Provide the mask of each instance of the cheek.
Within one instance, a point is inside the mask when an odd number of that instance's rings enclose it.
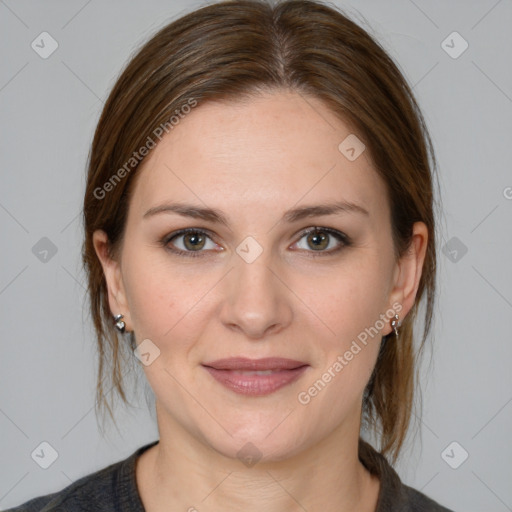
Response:
[[[197,266],[173,263],[164,250],[151,247],[147,250],[134,248],[128,249],[123,260],[123,271],[127,298],[134,330],[140,341],[147,337],[163,348],[173,343],[173,351],[184,349],[191,345],[206,318],[205,311],[209,304],[207,295],[209,290],[213,288],[218,277],[212,272],[205,271],[203,275],[197,273]]]
[[[380,301],[373,300],[374,295],[366,293],[366,287],[360,282],[346,290],[352,293],[334,295],[326,302],[325,319],[336,335],[326,335],[318,340],[318,363],[297,396],[298,403],[304,405],[311,416],[325,417],[328,411],[329,417],[339,421],[352,415],[359,417],[358,411],[361,405],[362,396],[374,369],[380,348],[382,325],[378,324],[381,312]]]
[[[175,322],[175,318],[180,314],[179,307],[182,303],[179,299],[179,293],[182,288],[182,283],[165,267],[165,261],[155,260],[155,248],[145,249],[143,245],[133,244],[125,246],[123,257],[123,279],[133,327],[138,338],[144,338],[157,339],[165,332],[172,328]]]
[[[373,257],[369,254],[367,258],[362,258],[338,272],[333,272],[325,281],[323,288],[324,292],[309,296],[314,302],[315,306],[332,330],[343,340],[356,337],[362,331],[375,325],[381,314],[386,311],[389,285],[388,275],[389,271],[382,267],[378,256]],[[376,326],[382,330],[382,320]]]
[[[159,273],[154,271],[149,271],[148,267],[142,268],[133,268],[133,272],[127,271],[127,278],[126,282],[127,298],[134,329],[137,334],[146,337],[157,337],[165,328],[169,329],[172,325],[172,316],[176,311],[175,304],[169,284],[165,278]]]
[[[330,379],[329,375],[321,376],[326,372],[331,372],[331,380],[339,383],[339,386],[362,392],[373,370],[380,347],[382,336],[381,332],[389,320],[386,316],[389,269],[383,268],[382,259],[378,254],[368,251],[364,256],[353,261],[340,271],[332,274],[321,287],[325,293],[311,294],[312,310],[317,312],[323,323],[330,328],[320,340],[322,357],[315,376],[326,380]]]

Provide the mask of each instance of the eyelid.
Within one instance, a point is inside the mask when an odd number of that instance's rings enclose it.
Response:
[[[199,256],[203,253],[206,253],[210,251],[184,251],[177,248],[173,248],[169,247],[169,243],[174,239],[185,235],[189,233],[198,233],[206,236],[215,243],[219,245],[214,238],[216,238],[211,231],[205,228],[184,228],[164,236],[160,241],[162,246],[173,253],[180,255],[192,256],[193,257]],[[221,251],[225,250],[222,247]]]
[[[346,243],[350,243],[350,237],[344,233],[336,229],[323,226],[313,226],[304,229],[298,233],[299,239],[305,235],[316,231],[325,232],[339,238]]]
[[[352,243],[350,237],[343,232],[336,229],[322,226],[312,226],[305,229],[298,233],[298,239],[293,245],[297,243],[306,235],[316,232],[324,232],[333,237],[337,239],[340,244],[336,248],[328,250],[322,251],[312,251],[314,250],[305,251],[313,257],[320,256],[326,256],[338,253],[342,249],[345,247],[349,247]]]
[[[328,251],[304,251],[310,253],[313,257],[333,254],[338,252],[344,247],[350,246],[352,242],[349,236],[342,232],[336,229],[322,226],[311,226],[302,230],[296,235],[297,239],[292,245],[297,244],[304,236],[316,231],[320,232],[324,232],[337,239],[342,245]],[[215,239],[216,237],[211,231],[205,228],[184,228],[163,237],[159,242],[168,250],[175,254],[195,257],[200,256],[204,253],[211,252],[202,250],[196,251],[184,251],[180,249],[169,247],[169,243],[174,239],[189,233],[197,233],[205,235],[218,245]],[[222,247],[221,251],[225,250]]]

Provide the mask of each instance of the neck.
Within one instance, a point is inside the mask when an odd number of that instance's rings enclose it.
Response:
[[[141,456],[137,465],[137,481],[142,499],[147,512],[155,512],[172,509],[194,512],[225,510],[235,510],[275,512],[299,510],[330,512],[374,512],[379,488],[378,479],[370,475],[358,459],[359,425],[342,425],[320,442],[285,460],[273,461],[261,461],[251,465],[223,455],[211,449],[169,418],[159,417],[160,442]]]

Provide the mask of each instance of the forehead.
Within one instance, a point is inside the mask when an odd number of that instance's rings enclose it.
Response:
[[[208,102],[194,108],[176,125],[148,155],[138,172],[130,209],[141,210],[170,199],[187,199],[223,210],[229,206],[237,209],[252,208],[259,212],[267,210],[284,211],[299,202],[310,203],[331,200],[347,200],[381,212],[387,205],[384,183],[374,170],[368,151],[364,151],[357,159],[351,161],[340,151],[339,146],[347,137],[354,135],[350,127],[336,116],[318,99],[291,92],[280,91],[229,102]]]

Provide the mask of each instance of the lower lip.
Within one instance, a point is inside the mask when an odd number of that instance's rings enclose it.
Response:
[[[280,370],[267,375],[248,374],[240,373],[234,370],[219,370],[211,367],[203,366],[210,374],[215,379],[229,389],[240,394],[254,396],[262,396],[270,394],[288,385],[297,380],[308,367],[306,365],[298,368],[287,370]]]

